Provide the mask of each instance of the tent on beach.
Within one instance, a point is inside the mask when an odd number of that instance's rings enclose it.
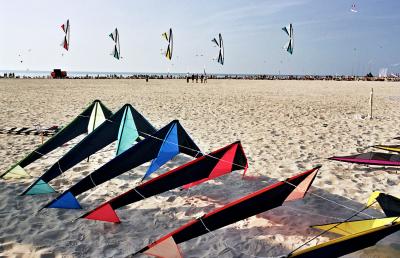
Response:
[[[170,160],[178,154],[181,153],[194,157],[203,156],[200,150],[181,125],[178,120],[174,120],[160,130],[134,145],[117,156],[90,174],[74,185],[44,207],[47,208],[82,209],[76,198],[79,195],[95,187],[147,162],[152,161],[150,168],[154,166],[158,168]]]
[[[370,152],[366,153],[347,156],[334,156],[327,159],[332,160],[344,162],[361,164],[368,165],[392,166],[400,166],[400,155],[391,154],[374,152]]]
[[[116,151],[116,155],[120,154],[124,151],[132,146],[140,137],[144,138],[156,132],[156,130],[144,117],[129,104],[126,104],[113,115],[100,125],[70,150],[56,162],[41,176],[21,194],[26,195],[45,194],[55,192],[53,188],[48,183],[55,178],[64,173],[71,168],[91,155],[102,149],[113,142],[117,140]]]
[[[142,249],[134,254],[142,253],[162,257],[181,257],[179,249],[177,245],[178,244],[210,232],[255,215],[275,208],[281,206],[284,202],[297,200],[303,198],[308,191],[318,172],[320,166],[317,167],[257,191],[210,212],[198,218],[191,221]],[[168,252],[168,256],[164,255]]]
[[[148,181],[114,198],[82,216],[80,218],[110,222],[119,223],[120,220],[115,211],[117,209],[135,202],[137,202],[158,194],[183,186],[183,189],[188,189],[207,181],[224,175],[233,171],[247,168],[247,159],[240,142],[235,142],[225,147],[200,157]]]
[[[38,159],[80,135],[88,133],[92,131],[112,115],[112,112],[98,100],[96,100],[89,106],[71,122],[56,134],[21,160],[0,176],[0,178],[7,179],[13,179],[30,177],[24,168]]]

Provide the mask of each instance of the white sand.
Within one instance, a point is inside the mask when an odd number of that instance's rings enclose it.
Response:
[[[87,220],[72,221],[83,211],[48,209],[38,213],[39,209],[57,195],[18,196],[33,180],[0,181],[0,256],[51,257],[122,257],[136,251],[191,219],[278,180],[282,180],[319,163],[323,166],[311,192],[348,207],[347,209],[310,194],[305,199],[261,214],[216,231],[214,236],[210,234],[179,244],[186,257],[242,257],[283,255],[320,232],[307,227],[313,224],[336,222],[335,218],[346,218],[362,207],[371,192],[377,190],[400,196],[400,176],[395,169],[371,168],[329,161],[325,158],[335,155],[355,154],[371,144],[400,143],[392,138],[398,136],[400,119],[398,109],[400,105],[399,83],[368,82],[240,81],[228,80],[210,81],[206,85],[173,80],[152,80],[147,84],[141,80],[0,80],[0,127],[66,124],[94,99],[101,99],[105,105],[115,111],[125,103],[130,103],[158,128],[177,118],[204,152],[209,152],[240,139],[249,160],[248,178],[242,181],[240,171],[199,186],[188,192],[172,191],[117,210],[123,223],[117,225]],[[87,211],[135,185],[146,170],[146,164],[80,196],[79,200]],[[0,135],[0,171],[4,171],[40,143],[38,136],[22,136]],[[113,157],[114,151],[112,145],[109,150],[92,156],[89,163],[82,162],[63,176],[52,181],[51,185],[61,192]],[[348,257],[400,257],[400,232],[387,238],[376,246]],[[27,169],[33,176],[39,176],[73,145],[69,145],[30,165]],[[374,120],[364,119],[368,114],[368,100],[371,87],[375,90]],[[188,158],[177,158],[163,169],[180,165]],[[336,236],[328,233],[318,241],[325,241]],[[383,216],[378,210],[368,210],[370,215]]]

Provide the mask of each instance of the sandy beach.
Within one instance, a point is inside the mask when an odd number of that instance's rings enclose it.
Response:
[[[126,103],[130,103],[158,129],[177,118],[203,152],[210,152],[238,140],[242,142],[250,166],[243,181],[240,170],[186,191],[174,190],[125,207],[117,211],[123,223],[116,224],[74,219],[109,199],[130,189],[138,183],[148,167],[149,162],[78,197],[85,211],[73,210],[39,209],[58,195],[18,196],[34,179],[0,181],[0,257],[123,257],[138,250],[190,220],[240,197],[322,163],[322,168],[306,198],[263,213],[178,245],[186,257],[274,257],[286,254],[320,232],[308,227],[317,224],[330,223],[345,219],[364,206],[373,190],[400,196],[400,173],[394,168],[369,167],[341,163],[327,160],[330,156],[352,154],[372,150],[365,147],[376,144],[400,144],[393,137],[399,136],[400,114],[396,111],[400,104],[399,83],[387,82],[281,81],[210,80],[207,84],[193,83],[182,80],[151,80],[147,83],[143,80],[77,80],[1,79],[0,84],[0,127],[31,127],[35,124],[46,126],[67,124],[95,99],[99,99],[114,112]],[[40,136],[0,135],[0,172],[4,171],[40,144]],[[83,161],[50,184],[60,193],[115,156],[114,143],[103,151],[92,156],[89,162]],[[400,234],[396,233],[386,238],[377,245],[345,257],[400,257]],[[39,176],[83,137],[81,137],[28,166],[27,170],[34,178]],[[190,158],[180,155],[164,166],[157,174],[187,162]],[[373,120],[368,119],[370,88],[374,89]],[[313,245],[335,238],[335,234],[327,234],[309,243]],[[369,209],[365,212],[374,217],[384,217],[380,210]],[[358,219],[369,218],[361,215]]]

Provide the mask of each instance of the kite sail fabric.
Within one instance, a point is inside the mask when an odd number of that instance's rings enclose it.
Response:
[[[172,237],[169,237],[158,243],[158,244],[151,247],[148,250],[144,251],[144,254],[162,258],[164,257],[173,258],[182,258],[183,256],[179,248]]]
[[[132,169],[156,158],[162,145],[164,139],[168,137],[168,133],[172,127],[177,126],[178,138],[176,143],[179,147],[179,152],[194,157],[202,155],[200,150],[176,119],[166,126],[161,129],[120,154],[84,178],[66,191],[54,200],[45,206],[45,208],[54,208],[79,209],[81,205],[76,205],[77,202],[76,197],[84,192],[85,192]]]
[[[386,218],[371,219],[363,220],[358,220],[346,222],[339,222],[327,224],[319,225],[315,225],[310,227],[314,228],[344,236],[348,236],[354,234],[360,233],[364,231],[391,224],[392,222],[400,221],[400,217],[388,217]]]
[[[233,171],[247,168],[247,159],[240,142],[235,142],[225,147],[205,155],[163,174],[136,187],[114,198],[82,216],[81,218],[104,221],[109,222],[120,223],[120,219],[115,212],[115,210],[124,206],[131,204],[176,188],[181,186],[185,189],[195,186],[204,182],[224,175]]]
[[[293,54],[293,44],[294,38],[293,29],[293,25],[291,23],[287,26],[282,28],[282,29],[289,37],[289,41],[285,44],[284,49],[291,54]]]
[[[288,198],[295,189],[301,190],[297,188],[304,180],[308,180],[309,182],[307,186],[303,187],[302,192],[306,193],[316,176],[318,171],[321,166],[317,166],[317,167],[292,177],[284,181],[279,182],[239,199],[228,204],[220,208],[210,212],[197,219],[193,220],[169,234],[142,249],[138,253],[144,253],[151,248],[155,247],[166,239],[172,237],[174,242],[178,244],[220,228],[263,212],[273,209],[282,205]]]
[[[317,258],[334,258],[338,257],[375,245],[379,241],[388,236],[400,230],[400,222],[394,222],[386,225],[374,228],[357,233],[341,237],[318,245],[291,253],[286,257]]]
[[[103,113],[102,117],[109,118],[113,113],[98,100],[96,100],[88,107],[71,122],[43,144],[30,153],[30,154],[20,161],[14,165],[8,170],[0,176],[0,178],[7,179],[13,179],[25,177],[29,177],[29,175],[24,169],[24,168],[38,159],[59,147],[82,134],[87,133],[90,124],[89,121],[93,121],[92,116],[93,110],[97,108],[98,112],[95,113],[101,112]],[[97,124],[97,122],[93,124]]]
[[[383,153],[373,152],[370,152],[366,153],[348,156],[338,156],[327,158],[330,160],[335,160],[337,161],[353,163],[369,165],[395,166],[400,166],[400,157],[399,155]]]
[[[120,44],[119,33],[117,28],[115,28],[115,29],[109,36],[114,42],[115,43],[112,51],[111,54],[113,57],[119,60],[121,58],[120,53]]]
[[[45,194],[49,193],[48,189],[52,187],[46,186],[45,190],[41,191],[44,185],[85,159],[118,139],[117,146],[117,154],[121,153],[133,145],[139,136],[145,137],[152,134],[156,131],[152,125],[137,111],[131,106],[131,105],[126,104],[118,111],[83,139],[55,163],[41,176],[30,186],[21,195]]]
[[[116,151],[116,155],[118,155],[132,146],[134,142],[138,140],[139,136],[147,137],[147,135],[143,135],[143,133],[150,134],[150,135],[156,132],[156,129],[139,113],[130,106],[125,108],[122,119],[119,124]],[[139,126],[138,130],[136,126],[136,123],[145,126]],[[133,113],[135,114],[135,118],[134,117]],[[135,119],[137,122],[135,123]]]
[[[174,125],[167,134],[167,136],[163,141],[158,153],[157,158],[153,159],[149,167],[142,180],[142,181],[146,178],[150,176],[151,174],[157,170],[164,164],[168,161],[170,160],[178,154],[179,154],[179,146],[177,145],[178,139],[177,125]]]
[[[373,206],[375,202],[376,203],[377,202],[376,199],[380,194],[380,192],[378,191],[374,191],[370,196],[367,202],[366,206],[369,207]]]
[[[89,120],[87,131],[88,135],[89,134],[95,129],[103,123],[106,119],[103,111],[100,104],[98,103],[97,102],[92,110]]]
[[[222,36],[220,32],[219,34],[219,40],[218,40],[215,38],[213,38],[212,42],[219,48],[219,52],[217,60],[217,62],[221,64],[222,65],[224,65],[224,46]]]
[[[165,32],[162,35],[164,39],[168,42],[167,49],[167,51],[165,53],[165,57],[169,60],[173,59],[172,58],[173,50],[173,37],[172,28],[170,28],[169,31],[169,33]]]
[[[386,216],[391,217],[396,216],[400,216],[400,199],[391,195],[382,193],[380,193],[376,198],[377,201],[384,212]]]
[[[63,43],[62,41],[61,45],[64,49],[68,51],[69,50],[70,40],[70,27],[69,18],[64,25],[63,23],[61,26],[61,27],[65,34],[64,36]]]
[[[400,145],[375,145],[372,147],[376,148],[389,151],[396,152],[400,153]]]
[[[370,196],[367,203],[367,207],[371,207],[374,203],[378,203],[381,209],[382,209],[386,216],[390,217],[391,216],[400,216],[400,197],[394,196],[387,194],[382,193],[378,191],[374,191]]]

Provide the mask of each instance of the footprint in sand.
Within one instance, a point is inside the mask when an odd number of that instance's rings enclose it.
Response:
[[[81,166],[75,167],[72,169],[74,172],[82,172],[82,171],[87,169],[89,166],[85,165]]]

